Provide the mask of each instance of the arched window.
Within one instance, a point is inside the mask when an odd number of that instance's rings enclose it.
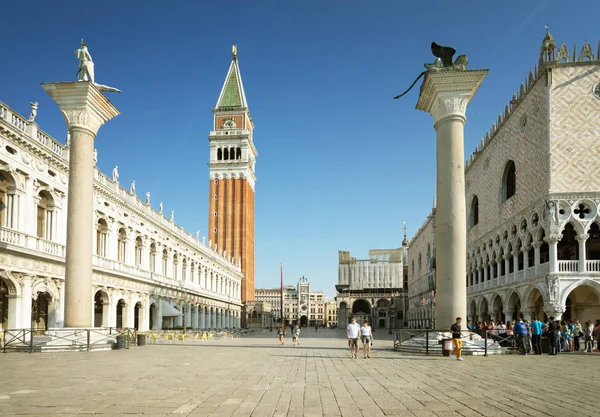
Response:
[[[217,150],[217,160],[219,160],[219,161],[223,159],[222,150],[223,149],[219,148]]]
[[[184,282],[187,278],[187,262],[186,258],[183,258],[182,263],[182,279]]]
[[[127,236],[126,232],[124,228],[120,228],[118,234],[118,258],[117,260],[122,263],[126,263]]]
[[[168,253],[167,249],[165,249],[163,250],[162,261],[162,275],[165,276],[167,275],[168,263]]]
[[[511,160],[507,162],[504,172],[502,182],[502,202],[506,201],[516,194],[516,170],[515,163]]]
[[[223,154],[223,158],[224,160],[228,160],[229,158],[229,150],[228,148],[224,148]]]
[[[414,260],[412,260],[411,263],[411,275],[414,275]]]
[[[471,203],[470,216],[470,227],[472,227],[478,224],[479,210],[478,201],[478,197],[474,196]]]
[[[239,146],[236,150],[236,159],[240,160],[241,158],[241,149]]]
[[[176,252],[173,256],[173,270],[172,277],[175,279],[179,278],[178,277],[178,263],[179,265],[178,256]]]
[[[16,223],[16,219],[14,210],[15,206],[14,194],[9,194],[9,190],[14,188],[14,182],[7,173],[0,172],[0,226],[10,228],[14,228]]]
[[[230,159],[232,160],[236,159],[236,156],[235,149],[236,148],[232,147],[230,149]]]
[[[106,220],[102,218],[98,220],[97,228],[96,245],[96,256],[107,257],[108,227]]]
[[[39,200],[37,206],[37,236],[49,240],[53,239],[54,208],[54,200],[48,191],[41,191],[39,194]]]
[[[139,235],[136,239],[135,254],[135,265],[136,267],[140,267],[142,262],[142,257],[143,243],[142,239]]]
[[[150,246],[149,261],[149,268],[152,273],[156,272],[156,245],[153,241]]]
[[[419,271],[421,271],[422,265],[422,257],[421,253],[419,253],[418,260],[418,265]]]

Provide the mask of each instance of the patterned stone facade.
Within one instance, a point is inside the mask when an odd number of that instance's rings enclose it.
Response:
[[[570,60],[563,45],[557,50],[554,41],[549,33],[544,40],[538,68],[530,72],[526,81],[466,163],[466,203],[468,212],[468,315],[473,320],[510,320],[519,316],[544,318],[546,316],[579,318],[581,321],[600,317],[600,217],[597,215],[600,201],[600,61],[593,54],[583,54],[583,51],[590,50],[589,43],[584,45],[582,53],[587,59]]]

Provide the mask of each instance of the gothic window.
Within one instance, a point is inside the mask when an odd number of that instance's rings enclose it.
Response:
[[[167,275],[168,263],[168,254],[167,249],[165,249],[163,250],[162,263],[162,275],[165,276]]]
[[[217,150],[217,160],[219,160],[219,161],[223,159],[222,150],[223,149],[219,148]]]
[[[506,165],[503,176],[502,183],[502,198],[501,203],[509,199],[516,194],[516,169],[515,164],[511,159]]]
[[[97,224],[96,243],[96,256],[106,257],[107,255],[108,230],[108,226],[105,219],[99,219]]]
[[[470,227],[472,227],[478,224],[479,210],[478,201],[478,197],[474,196],[471,203],[470,216]]]
[[[140,267],[142,262],[142,257],[143,243],[142,239],[139,235],[136,239],[135,252],[135,265],[136,267]]]
[[[418,261],[418,265],[419,271],[421,271],[422,265],[422,257],[420,252],[419,254]]]
[[[120,228],[118,234],[118,253],[117,253],[119,262],[124,263],[126,262],[127,236],[126,232],[124,228]]]
[[[156,272],[156,245],[153,241],[150,246],[150,263],[149,268],[152,273]]]
[[[41,191],[39,194],[39,201],[37,205],[37,236],[48,240],[52,240],[53,236],[54,208],[54,202],[52,196],[46,191]]]

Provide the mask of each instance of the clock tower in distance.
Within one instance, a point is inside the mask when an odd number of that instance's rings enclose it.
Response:
[[[232,257],[234,262],[240,262],[243,275],[241,290],[241,298],[242,304],[254,300],[254,203],[256,149],[253,143],[253,133],[254,125],[248,107],[239,68],[237,56],[237,46],[232,47],[232,60],[215,108],[213,109],[214,119],[214,128],[208,137],[210,144],[210,159],[209,166],[210,174],[208,228],[208,237],[212,244],[219,252],[223,251],[227,258]],[[242,326],[245,320],[242,316]]]

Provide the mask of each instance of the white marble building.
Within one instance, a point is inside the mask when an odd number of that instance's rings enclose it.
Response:
[[[284,287],[284,322],[286,325],[293,324],[298,324],[303,327],[308,326],[323,325],[325,321],[325,303],[324,296],[322,291],[311,291],[310,283],[305,277],[301,277],[296,286],[288,286]]]
[[[197,236],[193,236],[174,223],[172,212],[169,218],[151,208],[149,192],[143,202],[136,196],[134,183],[127,190],[119,185],[117,168],[110,178],[95,168],[94,193],[94,238],[93,274],[94,326],[99,327],[129,327],[144,330],[185,325],[189,328],[212,328],[239,327],[241,306],[240,297],[241,271],[238,260],[231,260],[218,253]],[[4,329],[62,327],[64,314],[64,276],[69,148],[40,130],[35,121],[35,111],[28,120],[0,102],[0,323]]]
[[[468,213],[467,272],[468,316],[473,320],[510,320],[518,317],[543,319],[548,316],[585,320],[600,320],[600,95],[600,61],[586,41],[580,50],[570,50],[563,43],[559,48],[548,32],[542,43],[538,66],[529,75],[467,162],[465,170],[466,200]]]
[[[339,251],[338,284],[336,284],[338,309],[337,315],[339,327],[345,328],[351,316],[355,316],[359,320],[368,319],[375,328],[403,327],[404,319],[404,281],[403,270],[405,255],[405,247],[395,249],[376,249],[370,250],[368,259],[358,260],[350,255],[348,251]]]

